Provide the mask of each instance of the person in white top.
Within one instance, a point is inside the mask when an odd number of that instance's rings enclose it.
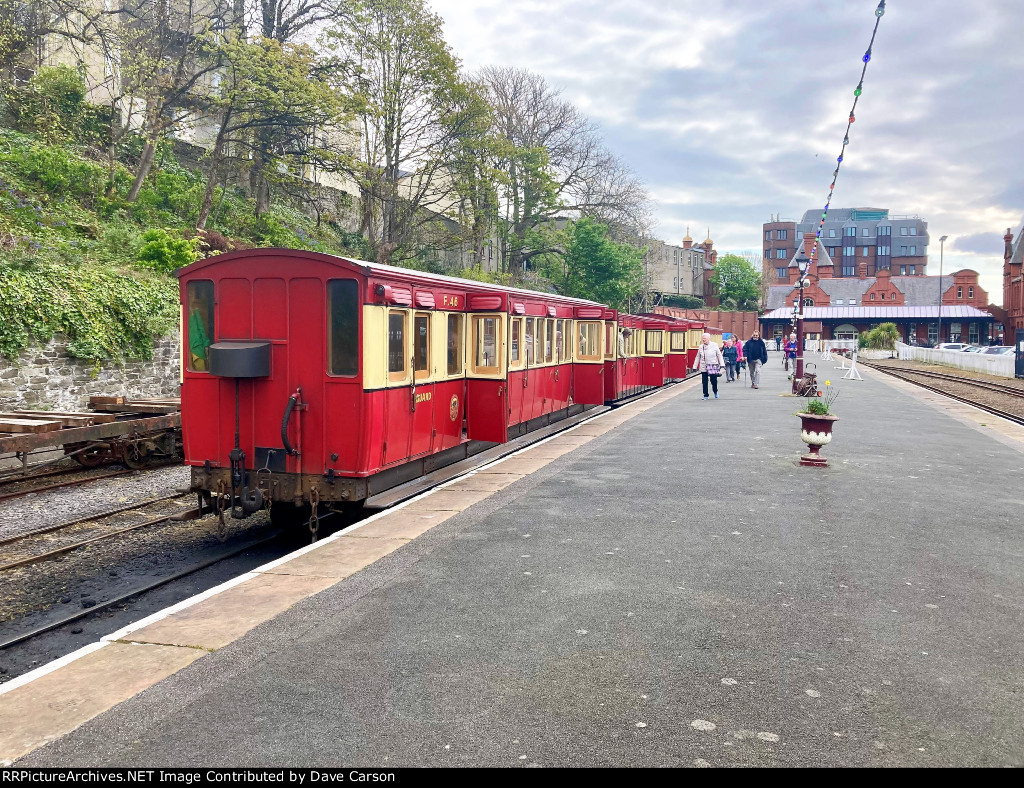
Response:
[[[720,376],[725,363],[721,350],[717,344],[711,343],[711,337],[709,333],[704,333],[695,360],[693,370],[699,370],[702,374],[703,400],[709,400],[708,386],[709,378],[715,399],[719,398],[718,389],[718,377]]]

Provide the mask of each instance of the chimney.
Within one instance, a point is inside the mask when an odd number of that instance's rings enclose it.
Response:
[[[858,279],[867,279],[867,262],[860,262],[857,267],[858,269]]]
[[[811,258],[816,238],[816,234],[812,232],[805,233],[803,238],[804,250],[804,254]]]

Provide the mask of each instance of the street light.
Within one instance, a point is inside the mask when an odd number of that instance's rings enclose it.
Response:
[[[797,354],[792,385],[792,390],[795,395],[803,379],[803,327],[804,317],[803,313],[804,305],[804,288],[806,284],[806,274],[810,260],[802,249],[795,259],[799,272],[799,297],[795,306],[796,310],[796,323],[797,345],[796,350]]]
[[[938,323],[937,346],[942,344],[941,330],[942,316],[941,314],[943,290],[942,285],[943,254],[944,250],[944,243],[948,236],[944,235],[940,237],[940,262],[939,289],[938,312]]]

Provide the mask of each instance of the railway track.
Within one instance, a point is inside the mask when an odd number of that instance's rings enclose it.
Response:
[[[939,383],[944,382],[962,385],[1016,399],[1024,399],[1024,390],[1012,386],[967,378],[951,374],[884,365],[861,361],[863,365],[929,390],[973,406],[1018,424],[1024,425],[1024,416],[1003,409],[967,396],[950,392],[947,388],[931,384],[920,378]]]
[[[202,513],[198,508],[175,512],[164,512],[147,518],[141,522],[119,527],[40,552],[30,550],[33,543],[50,541],[55,534],[82,526],[102,527],[102,521],[126,515],[136,511],[140,512],[156,504],[183,499],[192,493],[176,493],[84,517],[71,521],[0,539],[0,555],[10,554],[12,544],[16,553],[22,543],[29,545],[29,554],[16,559],[0,563],[0,572],[55,558],[71,551],[133,531],[167,521],[179,521],[198,518]]]
[[[323,518],[331,518],[335,528],[350,525],[382,508],[386,508],[471,471],[481,463],[490,462],[607,412],[608,408],[600,408],[551,424],[472,458],[470,463],[444,468],[408,485],[403,485],[390,492],[390,500],[380,502],[364,510],[350,510],[346,512],[326,512]],[[0,642],[0,651],[22,644],[105,610],[123,605],[130,600],[251,550],[257,550],[278,540],[285,541],[286,531],[275,529],[272,533],[229,548],[184,567],[167,576],[131,588],[110,599],[98,602],[94,605],[13,635]],[[161,523],[201,517],[205,512],[190,508],[179,513],[165,512],[148,517],[143,521],[43,551],[38,551],[0,564],[0,572],[51,560],[98,542]],[[164,496],[16,536],[0,539],[0,555],[6,552],[9,545],[24,541],[44,539],[68,530],[143,509],[161,503],[191,496],[192,492]],[[659,388],[628,398],[630,402],[664,390]],[[295,548],[292,544],[282,554]]]
[[[77,486],[99,480],[107,479],[134,473],[136,469],[126,468],[105,469],[98,473],[86,468],[74,467],[52,470],[35,474],[14,476],[0,477],[0,502],[17,498],[36,493],[46,492],[58,489]],[[144,470],[151,470],[178,463],[160,463],[149,466]],[[45,482],[41,484],[32,484],[39,480],[53,479],[55,477],[62,480]],[[19,489],[7,489],[16,485]],[[20,486],[27,483],[27,487]]]

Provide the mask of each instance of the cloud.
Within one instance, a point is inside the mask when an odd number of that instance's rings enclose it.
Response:
[[[1002,257],[1004,246],[1003,233],[992,232],[990,233],[978,233],[955,238],[952,247],[962,253],[973,253],[983,255],[998,255]]]
[[[469,70],[488,64],[513,65],[540,73],[601,125],[608,146],[635,170],[655,197],[659,231],[668,241],[679,242],[686,226],[708,228],[720,250],[760,248],[761,225],[772,212],[795,218],[824,205],[874,22],[875,0],[788,0],[784,4],[752,0],[499,0],[432,0],[432,7],[444,18],[446,38]],[[1017,229],[1024,209],[1024,149],[1019,142],[1024,113],[1019,93],[1024,80],[1024,48],[1019,47],[1020,0],[920,0],[890,4],[881,18],[832,206],[875,206],[928,219],[931,236],[951,235],[957,250],[944,261],[976,270],[997,302],[1001,294],[1002,234],[1009,225]],[[983,241],[994,234],[1001,236],[995,247]],[[929,258],[937,263],[938,250],[933,243]]]

